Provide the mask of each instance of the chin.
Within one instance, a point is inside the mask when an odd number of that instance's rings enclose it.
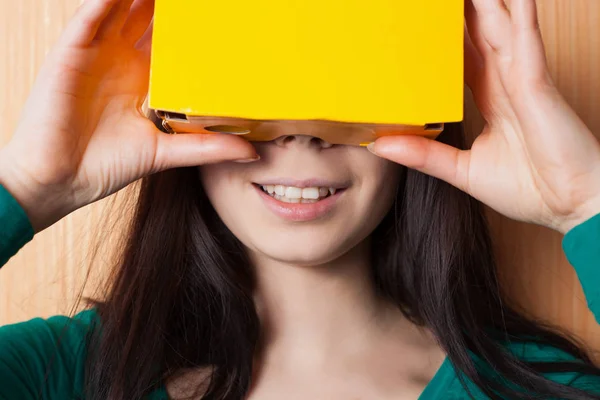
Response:
[[[357,244],[340,233],[336,234],[332,232],[318,232],[319,228],[307,229],[279,229],[275,230],[270,234],[264,233],[246,245],[256,257],[263,259],[269,259],[280,263],[305,267],[317,266],[330,263],[345,254]]]

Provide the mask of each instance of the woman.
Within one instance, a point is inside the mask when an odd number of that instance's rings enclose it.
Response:
[[[600,372],[576,343],[502,304],[489,237],[479,201],[512,218],[543,225],[566,234],[563,248],[582,282],[591,309],[599,317],[600,245],[600,143],[560,96],[548,73],[533,0],[510,0],[510,12],[500,0],[473,0],[467,3],[467,81],[488,124],[469,151],[463,149],[461,124],[449,125],[437,142],[417,137],[385,137],[368,147],[332,146],[312,137],[289,136],[253,145],[233,135],[163,135],[138,112],[148,81],[148,48],[152,10],[151,0],[86,0],[44,64],[15,135],[0,153],[0,266],[35,234],[77,209],[113,193],[144,176],[133,220],[105,299],[72,318],[39,319],[0,328],[0,398],[164,399],[168,398],[241,399],[402,399],[529,398],[600,399]]]

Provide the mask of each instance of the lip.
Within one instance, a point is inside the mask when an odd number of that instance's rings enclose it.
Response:
[[[323,217],[330,213],[334,208],[339,199],[345,192],[346,186],[339,190],[333,195],[328,196],[324,199],[314,203],[286,203],[278,200],[263,191],[259,186],[267,184],[264,183],[252,185],[264,202],[267,208],[276,215],[281,218],[289,221],[300,222],[304,222],[318,219]],[[313,180],[308,186],[296,186],[298,182],[294,185],[287,185],[285,186],[308,187],[318,186]],[[279,180],[277,184],[282,184],[290,181],[285,181]],[[320,187],[326,187],[324,185]]]

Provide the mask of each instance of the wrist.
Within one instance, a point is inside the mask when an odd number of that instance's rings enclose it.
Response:
[[[25,172],[20,170],[8,151],[5,149],[0,150],[0,184],[4,187],[23,209],[36,233],[40,232],[60,219],[68,213],[61,204],[61,200],[65,197],[61,195],[59,190],[54,190],[50,188],[44,188]]]
[[[555,229],[564,235],[572,229],[590,219],[600,213],[600,195],[591,199],[580,206],[572,213],[558,220],[555,225]]]

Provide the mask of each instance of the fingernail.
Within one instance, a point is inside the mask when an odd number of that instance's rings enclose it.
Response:
[[[252,158],[250,158],[244,159],[234,160],[234,162],[239,163],[249,163],[254,162],[260,160],[260,156],[258,155]]]
[[[377,155],[377,154],[374,149],[375,142],[370,142],[366,147],[370,152],[376,155]]]

